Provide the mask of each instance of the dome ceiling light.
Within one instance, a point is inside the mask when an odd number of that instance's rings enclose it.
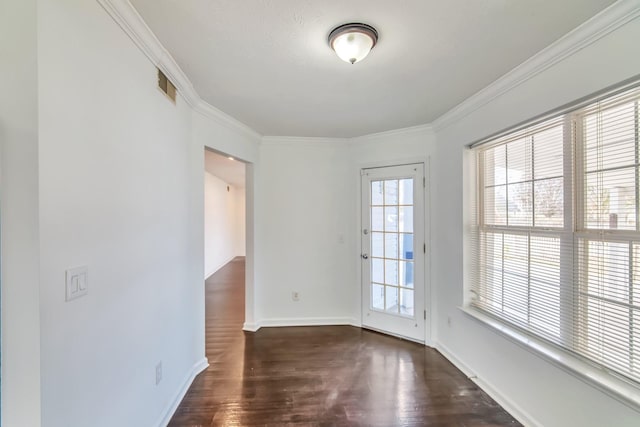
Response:
[[[365,58],[376,44],[378,40],[378,33],[376,29],[369,25],[361,23],[348,23],[337,27],[331,31],[328,38],[329,44],[341,60],[354,64]]]

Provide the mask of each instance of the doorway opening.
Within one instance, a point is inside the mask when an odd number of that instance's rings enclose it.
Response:
[[[205,148],[204,199],[204,276],[205,280],[237,257],[246,257],[246,166],[243,162],[226,155]]]

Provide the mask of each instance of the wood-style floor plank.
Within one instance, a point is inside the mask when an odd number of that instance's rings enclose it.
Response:
[[[318,327],[264,328],[255,333],[243,332],[241,328],[244,318],[244,258],[236,258],[208,279],[206,283],[206,352],[211,366],[196,378],[170,422],[169,426],[385,426],[516,426],[520,424],[435,350],[396,338],[350,326]]]

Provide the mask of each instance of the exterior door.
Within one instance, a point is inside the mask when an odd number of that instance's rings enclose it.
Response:
[[[362,323],[365,327],[420,342],[425,342],[425,270],[424,195],[424,164],[413,164],[409,165],[362,169],[362,223],[361,236],[362,286]]]

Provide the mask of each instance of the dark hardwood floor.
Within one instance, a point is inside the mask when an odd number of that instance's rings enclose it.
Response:
[[[520,424],[436,351],[421,345],[350,326],[324,327],[262,328],[256,334],[241,331],[244,315],[244,258],[236,258],[206,281],[206,349],[210,367],[197,377],[170,422],[170,426],[405,426],[512,426]]]

